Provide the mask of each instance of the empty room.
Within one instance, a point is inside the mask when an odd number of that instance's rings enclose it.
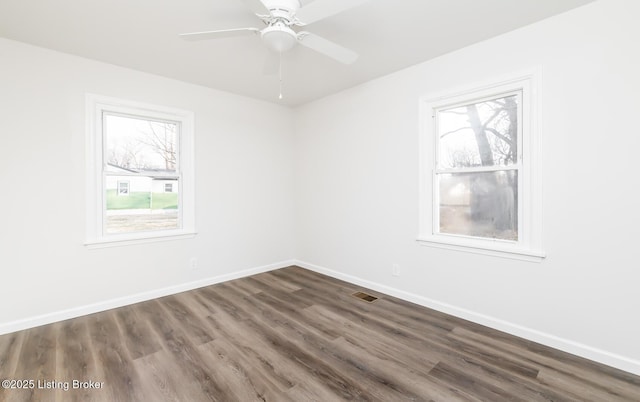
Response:
[[[640,89],[640,2],[633,0],[199,0],[172,1],[0,0],[0,230],[0,401],[640,401],[640,294],[638,173]]]

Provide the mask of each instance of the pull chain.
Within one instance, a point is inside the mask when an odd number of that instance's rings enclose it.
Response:
[[[281,99],[283,98],[282,91],[282,52],[279,52],[279,99]]]

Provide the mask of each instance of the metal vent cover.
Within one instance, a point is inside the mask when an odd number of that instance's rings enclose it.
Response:
[[[371,303],[377,300],[379,298],[366,293],[358,291],[352,294],[355,297],[365,301]]]

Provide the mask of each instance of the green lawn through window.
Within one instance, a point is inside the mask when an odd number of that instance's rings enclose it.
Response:
[[[159,193],[137,192],[133,192],[128,195],[122,195],[118,196],[116,190],[106,190],[106,202],[107,210],[140,209],[178,209],[178,193]]]

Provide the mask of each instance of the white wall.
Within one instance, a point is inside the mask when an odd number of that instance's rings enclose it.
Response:
[[[0,333],[139,299],[245,273],[274,267],[293,258],[292,220],[293,162],[293,123],[291,109],[6,40],[0,39],[0,175],[3,188],[0,201]],[[85,249],[85,96],[86,92],[188,110],[195,112],[196,173],[196,222],[198,234],[194,239],[94,250]],[[189,259],[197,257],[199,270],[190,270]]]
[[[296,197],[297,257],[303,265],[453,313],[640,374],[640,322],[637,317],[640,310],[640,273],[637,248],[640,213],[638,194],[638,154],[640,143],[637,120],[640,107],[640,53],[637,41],[640,36],[640,2],[628,0],[602,0],[576,10],[373,81],[296,109]],[[418,231],[418,169],[419,97],[512,74],[534,67],[543,68],[542,100],[544,245],[549,257],[541,264],[425,247],[415,242]],[[391,263],[400,264],[401,277],[391,277]]]

